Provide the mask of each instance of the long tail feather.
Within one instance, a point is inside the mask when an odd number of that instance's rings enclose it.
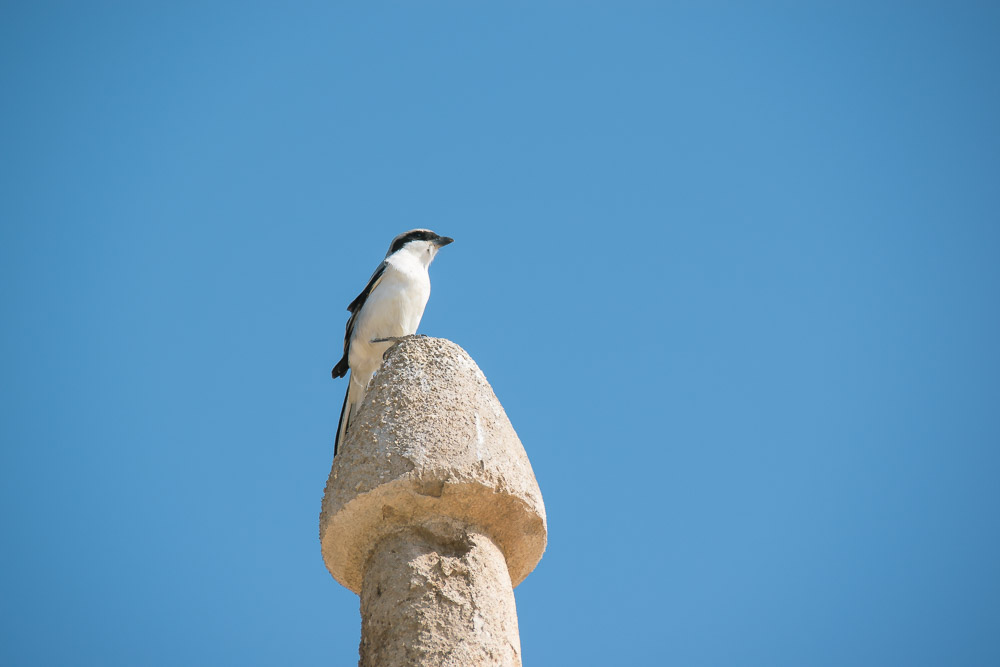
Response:
[[[348,416],[348,398],[350,391],[350,384],[345,394],[345,395],[334,444],[334,456],[336,456],[338,452],[341,440],[346,431],[346,428]]]
[[[359,406],[363,397],[362,390],[354,380],[353,371],[346,391],[339,422],[335,441],[334,456],[337,455],[341,442],[342,443],[351,422],[351,418]]]

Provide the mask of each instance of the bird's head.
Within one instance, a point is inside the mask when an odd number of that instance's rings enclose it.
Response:
[[[430,230],[424,229],[415,229],[403,233],[394,238],[386,255],[387,258],[398,252],[410,253],[428,265],[432,262],[440,248],[453,242],[452,238],[441,236]]]

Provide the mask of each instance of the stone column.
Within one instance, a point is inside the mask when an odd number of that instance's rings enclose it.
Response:
[[[541,495],[522,445],[482,372],[461,347],[443,339],[413,338],[392,347],[333,463],[322,504],[320,535],[324,560],[334,579],[361,596],[362,635],[359,664],[365,667],[415,665],[521,665],[520,645],[513,590],[539,562],[546,544],[546,520]]]

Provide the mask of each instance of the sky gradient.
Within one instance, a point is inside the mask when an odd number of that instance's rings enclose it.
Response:
[[[549,515],[549,550],[516,593],[525,665],[964,666],[1000,664],[1000,12],[990,3],[656,3],[648,2],[376,3],[31,3],[0,5],[0,299],[3,353],[0,495],[3,512],[0,663],[7,665],[350,665],[357,661],[359,599],[330,578],[319,555],[318,515],[345,384],[329,377],[340,354],[346,311],[397,233],[421,226],[455,238],[430,268],[433,290],[420,331],[454,340],[471,354],[492,384],[532,460]]]

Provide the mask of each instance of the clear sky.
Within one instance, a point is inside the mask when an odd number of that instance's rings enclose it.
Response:
[[[526,665],[974,666],[1000,664],[1000,16],[996,3],[282,2],[7,2],[0,9],[0,301],[2,316],[0,663],[7,665],[348,665],[357,661],[358,598],[331,579],[319,557],[318,515],[345,383],[329,379],[341,349],[346,310],[398,232],[424,226],[456,239],[432,265],[433,292],[420,330],[458,342],[476,359],[502,401],[532,461],[548,510],[550,545],[537,570],[516,590]]]

